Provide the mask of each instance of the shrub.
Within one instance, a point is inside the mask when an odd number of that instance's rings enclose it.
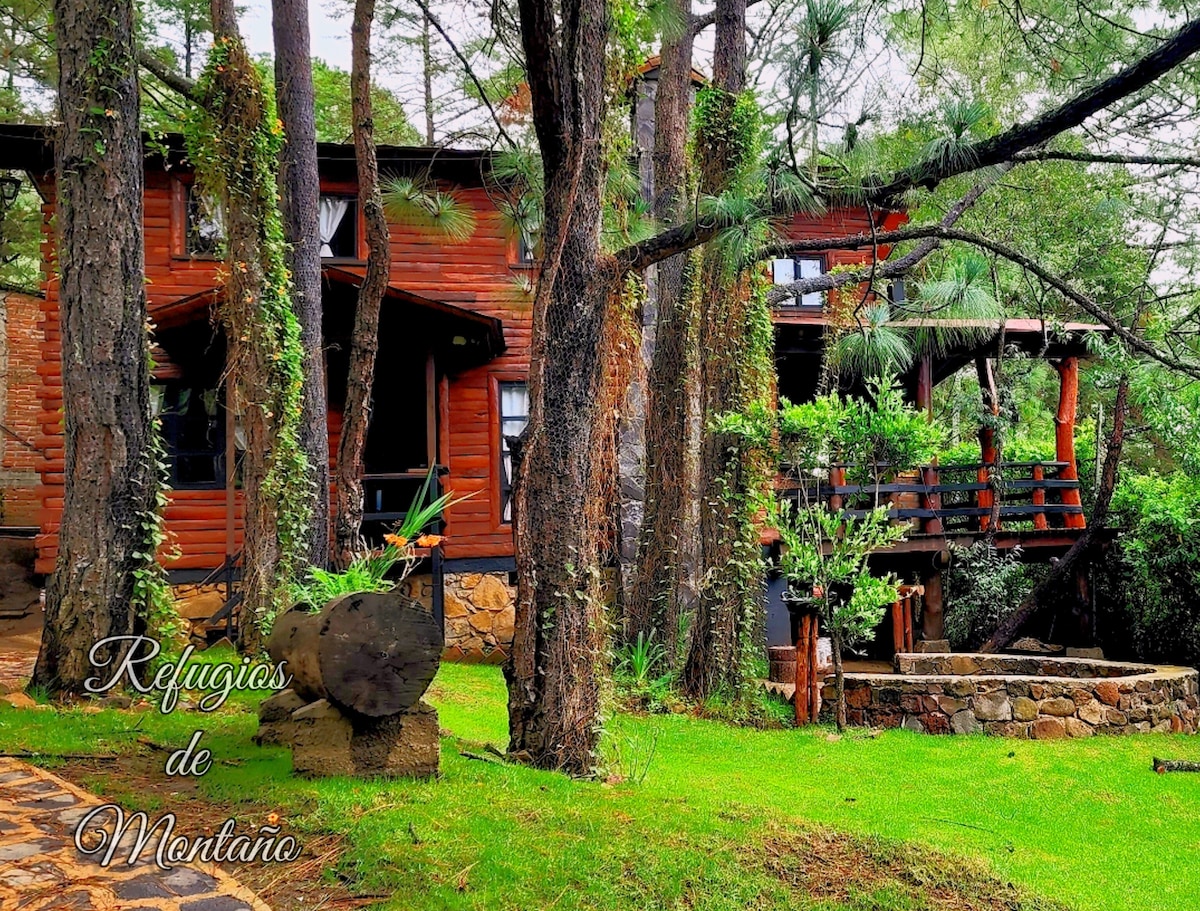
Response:
[[[967,548],[951,545],[952,559],[950,568],[945,577],[945,633],[955,651],[969,651],[978,648],[994,631],[1001,621],[1016,609],[1033,588],[1036,578],[1032,568],[1021,563],[1019,547],[1003,553],[981,538]]]
[[[1200,587],[1200,479],[1181,472],[1165,477],[1151,474],[1124,478],[1114,495],[1111,521],[1119,530],[1117,539],[1107,557],[1097,563],[1098,636],[1110,656],[1192,665],[1200,664],[1200,609],[1195,596]]]

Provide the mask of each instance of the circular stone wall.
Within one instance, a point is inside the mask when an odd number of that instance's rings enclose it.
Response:
[[[1200,674],[1191,668],[1151,666],[1083,659],[967,654],[901,654],[896,657],[897,674],[846,673],[845,684],[849,723],[883,728],[902,727],[935,734],[978,733],[1037,739],[1146,732],[1196,732],[1200,702]],[[832,680],[826,679],[823,713],[831,716],[834,696]]]

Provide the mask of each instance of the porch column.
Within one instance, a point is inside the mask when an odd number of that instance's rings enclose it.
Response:
[[[1059,470],[1059,478],[1065,480],[1078,480],[1078,475],[1074,439],[1078,397],[1078,372],[1079,362],[1077,357],[1066,357],[1054,365],[1060,377],[1060,396],[1055,420],[1056,442],[1056,460],[1067,464]],[[1065,505],[1081,506],[1080,491],[1076,488],[1062,490],[1061,502]],[[1084,528],[1086,524],[1082,513],[1065,515],[1065,525],[1069,528]]]
[[[981,530],[986,530],[990,524],[990,511],[994,503],[994,492],[991,486],[993,469],[996,460],[995,431],[992,426],[981,426],[979,433],[981,461],[985,465],[978,470],[977,479],[978,483],[989,484],[988,488],[977,492],[976,503],[979,508],[988,510],[989,514],[980,517],[979,526]],[[993,372],[989,358],[984,357],[976,358],[976,369],[984,405],[994,418],[999,416],[999,399]]]

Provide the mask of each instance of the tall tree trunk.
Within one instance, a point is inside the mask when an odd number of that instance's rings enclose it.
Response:
[[[645,429],[645,501],[633,587],[626,605],[625,635],[629,641],[653,633],[664,646],[667,665],[674,666],[678,660],[680,620],[688,608],[688,569],[694,564],[697,520],[696,473],[697,327],[699,254],[687,252],[657,264],[654,291],[657,299],[654,349],[647,382]],[[677,36],[664,39],[656,97],[653,163],[653,211],[662,225],[678,224],[686,215],[693,33],[690,25]],[[674,0],[675,14],[690,23],[691,0]]]
[[[359,290],[351,344],[346,401],[337,461],[336,551],[338,563],[345,567],[362,548],[361,527],[364,507],[362,477],[378,346],[380,311],[388,283],[390,260],[389,236],[380,187],[371,98],[370,41],[375,9],[375,0],[356,0],[352,27],[352,58],[351,95],[354,141],[359,184],[358,199],[366,224],[368,251],[366,276]]]
[[[605,52],[608,20],[605,0],[520,0],[519,7],[533,112],[544,172],[543,260],[539,269],[534,300],[530,382],[530,416],[515,491],[518,592],[513,653],[505,668],[509,691],[510,752],[536,765],[580,774],[592,771],[599,732],[600,678],[605,672],[605,612],[600,589],[602,538],[610,514],[602,493],[610,489],[613,395],[606,382],[613,350],[610,324],[619,294],[617,269],[600,251],[601,198],[605,175],[603,145]]]
[[[1117,481],[1128,413],[1129,377],[1123,374],[1118,384],[1113,413],[1113,423],[1108,440],[1100,482],[1097,488],[1092,514],[1086,529],[1014,613],[1008,616],[980,648],[981,652],[993,652],[1007,646],[1021,629],[1051,597],[1067,589],[1074,590],[1069,579],[1087,556],[1105,527]]]
[[[424,99],[425,139],[426,145],[432,148],[435,144],[435,123],[433,105],[433,64],[431,48],[431,26],[429,14],[423,11],[421,18],[422,27],[421,40],[423,87]]]
[[[276,99],[285,137],[279,172],[280,204],[285,238],[289,245],[288,266],[292,276],[293,308],[298,320],[305,354],[303,400],[299,438],[309,469],[311,526],[306,545],[308,562],[324,568],[329,562],[329,448],[326,370],[322,326],[321,247],[319,220],[319,178],[316,139],[314,95],[307,0],[272,0],[272,21],[275,50]]]
[[[222,312],[228,343],[229,371],[236,384],[246,442],[242,465],[244,508],[243,602],[239,634],[241,648],[252,653],[262,650],[262,624],[282,606],[283,587],[294,574],[308,520],[303,508],[309,499],[302,488],[308,469],[296,441],[302,408],[302,350],[290,299],[277,203],[278,185],[271,154],[264,152],[265,138],[271,135],[261,77],[242,43],[233,0],[211,0],[216,58],[223,64],[211,67],[205,103],[217,153],[198,162],[200,178],[221,191],[225,219],[228,269]]]
[[[154,558],[148,536],[158,482],[152,450],[143,240],[143,175],[133,4],[128,0],[100,4],[81,0],[55,0],[54,17],[59,69],[58,107],[61,125],[55,147],[65,449],[65,493],[55,569],[48,584],[43,639],[31,682],[53,693],[79,693],[93,672],[88,654],[97,640],[134,633],[141,605],[135,604],[135,572]],[[112,665],[127,652],[128,642],[102,648],[97,657]]]
[[[743,496],[753,477],[730,435],[712,432],[707,425],[714,416],[725,411],[745,408],[759,393],[764,378],[751,365],[756,336],[751,308],[751,278],[743,273],[731,279],[721,253],[711,247],[705,251],[701,277],[703,305],[700,320],[702,438],[699,465],[701,498],[699,577],[702,581],[682,681],[685,694],[702,701],[720,691],[733,692],[741,685],[743,652],[752,619],[748,614],[754,573],[751,564],[758,548],[755,530],[748,524]],[[713,90],[721,92],[725,110],[714,116],[714,123],[728,123],[738,96],[744,87],[746,0],[720,0],[717,6]],[[698,136],[701,194],[716,194],[724,190],[737,164],[735,147],[725,133],[717,137]]]

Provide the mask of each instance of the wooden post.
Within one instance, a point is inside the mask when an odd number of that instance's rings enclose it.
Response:
[[[928,420],[933,421],[933,382],[932,357],[927,352],[922,358],[918,366],[916,398],[916,408],[925,411]]]
[[[922,479],[926,489],[922,501],[924,508],[935,511],[940,510],[942,505],[941,496],[938,490],[940,479],[937,465],[922,467]],[[923,532],[932,535],[942,534],[944,529],[941,519],[936,516],[923,520]]]
[[[994,504],[994,491],[990,486],[996,460],[995,432],[993,427],[985,426],[979,429],[982,468],[978,470],[977,479],[979,483],[989,484],[988,488],[978,492],[976,498],[977,507],[990,512]],[[976,369],[984,404],[993,417],[999,416],[999,401],[994,372],[990,361],[987,357],[976,358]],[[979,517],[979,530],[987,530],[990,524],[990,513]]]
[[[902,593],[891,607],[892,628],[894,655],[905,651],[904,619],[903,615],[904,611],[905,598]]]
[[[1032,495],[1032,503],[1036,506],[1044,506],[1046,502],[1046,492],[1044,487],[1038,486],[1033,488]],[[1048,522],[1045,513],[1040,511],[1034,514],[1034,525],[1036,529],[1048,529]],[[1037,464],[1032,468],[1032,477],[1035,482],[1042,482],[1045,477],[1044,466]]]
[[[845,486],[846,471],[844,466],[832,466],[829,471],[829,482],[831,487]],[[829,507],[831,511],[836,512],[840,511],[843,506],[844,500],[842,495],[837,493],[831,493],[829,500]]]
[[[927,573],[924,582],[923,639],[927,641],[944,639],[944,617],[943,612],[944,598],[941,570],[934,568]]]
[[[796,629],[795,642],[795,688],[793,697],[796,725],[804,725],[810,722],[809,706],[810,672],[808,657],[808,626],[812,619],[809,614],[794,615],[795,621],[793,625]]]
[[[823,679],[819,669],[818,645],[819,637],[819,623],[816,613],[810,615],[808,642],[809,688],[808,692],[809,702],[809,716],[814,722],[819,719],[821,704],[821,694]]]
[[[915,641],[913,617],[913,609],[912,594],[911,590],[904,593],[901,600],[902,610],[904,647],[906,652],[913,652],[915,649]]]
[[[1078,473],[1074,442],[1074,430],[1076,419],[1078,396],[1078,357],[1067,357],[1058,362],[1055,367],[1060,377],[1060,396],[1055,420],[1056,442],[1056,459],[1067,464],[1059,470],[1059,478],[1066,480],[1078,480]],[[1081,505],[1080,491],[1076,489],[1063,489],[1060,501],[1065,505]],[[1065,525],[1069,528],[1084,528],[1086,524],[1082,513],[1065,515]]]

